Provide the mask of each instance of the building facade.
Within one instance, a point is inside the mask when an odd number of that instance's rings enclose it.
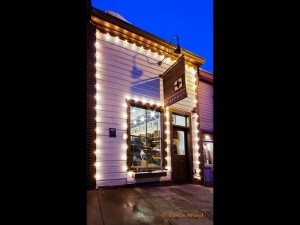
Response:
[[[204,176],[205,160],[202,147],[204,143],[201,139],[201,134],[213,130],[208,124],[207,109],[202,109],[199,103],[203,99],[207,99],[200,90],[203,85],[199,81],[200,67],[206,60],[184,49],[179,53],[174,53],[175,45],[134,26],[116,14],[105,12],[92,8],[87,34],[87,54],[88,58],[87,79],[88,94],[87,117],[87,189],[93,189],[98,187],[150,182],[173,182],[177,183],[186,182],[198,184],[204,184],[205,180]],[[164,93],[164,80],[160,77],[180,58],[184,58],[184,80],[187,97],[165,108]],[[174,84],[175,89],[183,88],[181,83]],[[203,117],[203,126],[200,124]]]

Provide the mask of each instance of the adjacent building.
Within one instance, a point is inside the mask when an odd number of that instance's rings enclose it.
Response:
[[[200,68],[199,72],[198,93],[199,104],[198,113],[200,120],[200,135],[201,146],[203,153],[203,173],[204,171],[203,183],[206,185],[213,185],[213,161],[214,157],[213,151],[214,147],[213,122],[213,80],[213,74]]]

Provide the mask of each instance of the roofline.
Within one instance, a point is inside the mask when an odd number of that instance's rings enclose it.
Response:
[[[214,77],[212,73],[205,70],[199,67],[197,68],[199,68],[198,73],[199,81],[201,81],[211,85],[213,85],[213,83]]]
[[[203,71],[208,73],[213,76],[213,73],[204,69],[203,69],[199,67],[199,69]]]
[[[161,51],[166,52],[168,49],[169,43],[171,50],[176,50],[177,46],[165,40],[154,35],[139,28],[120,19],[93,7],[91,9],[91,21],[101,32],[105,33],[109,33],[113,36],[120,35],[131,43],[142,42],[137,44],[142,44],[145,49],[150,48],[152,52],[157,52],[162,55]],[[205,59],[189,51],[182,48],[182,54],[184,54],[187,62],[194,65],[198,67],[204,64]],[[177,54],[170,52],[168,57],[175,58],[180,58]],[[111,24],[116,25],[111,27]]]

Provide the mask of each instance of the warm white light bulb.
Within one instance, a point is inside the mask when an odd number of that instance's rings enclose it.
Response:
[[[151,117],[155,117],[155,112],[153,110],[151,113]]]
[[[121,156],[121,160],[126,160],[127,159],[127,155],[126,154],[122,154]]]

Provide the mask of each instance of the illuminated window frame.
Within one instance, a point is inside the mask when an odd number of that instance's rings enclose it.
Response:
[[[131,169],[131,140],[130,123],[131,119],[130,117],[131,115],[130,110],[131,106],[138,108],[154,111],[159,112],[160,114],[160,135],[161,155],[161,165],[159,170],[152,170],[154,171],[149,170],[148,172],[143,172],[143,174],[146,174],[145,177],[148,177],[147,174],[155,174],[155,176],[166,176],[166,172],[163,172],[159,173],[156,171],[164,171],[165,161],[165,155],[164,151],[165,147],[164,142],[164,108],[155,104],[146,103],[140,102],[142,101],[127,100],[127,116],[128,114],[127,121],[127,147],[128,145],[127,152],[127,164],[128,170],[133,172],[138,173],[137,171],[133,171],[133,169]]]

